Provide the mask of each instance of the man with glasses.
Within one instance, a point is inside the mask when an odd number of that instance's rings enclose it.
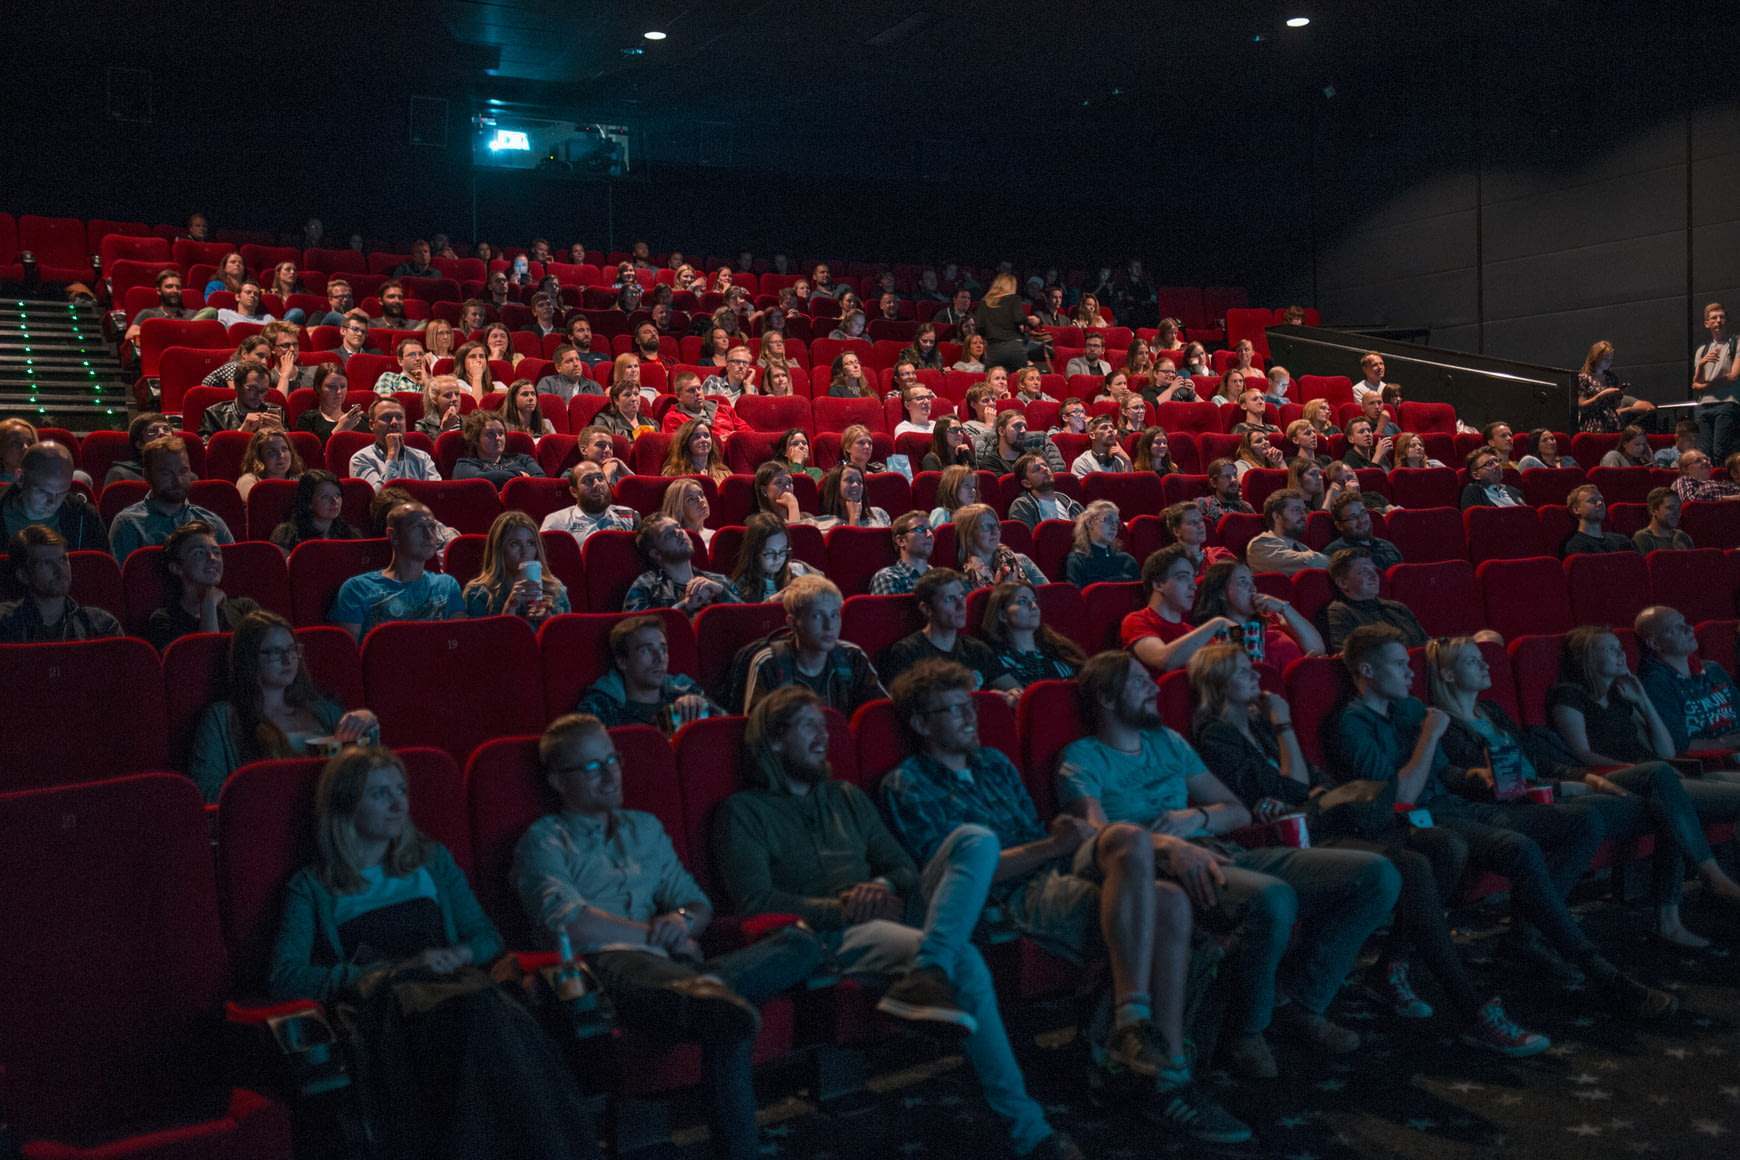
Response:
[[[401,479],[440,480],[441,476],[430,454],[405,444],[405,408],[398,400],[383,395],[370,404],[369,417],[375,442],[355,452],[349,463],[349,476],[367,481],[378,491],[385,482]]]
[[[739,598],[726,576],[693,568],[692,563],[694,547],[688,533],[676,520],[663,515],[650,518],[643,524],[636,541],[637,550],[648,567],[630,586],[624,599],[623,611],[641,612],[659,608],[674,608],[691,617],[712,603],[739,603]]]
[[[440,552],[439,526],[429,509],[418,502],[400,504],[388,514],[385,531],[391,554],[384,569],[355,576],[345,581],[334,600],[328,619],[360,641],[375,625],[393,621],[429,621],[465,618],[466,612],[459,585],[453,576],[428,570],[427,564]]]
[[[1683,503],[1698,501],[1716,501],[1740,498],[1740,484],[1713,478],[1713,465],[1710,457],[1701,450],[1688,450],[1681,454],[1678,464],[1680,474],[1671,486]]]
[[[746,714],[777,689],[794,685],[807,688],[825,704],[849,718],[861,705],[887,695],[868,656],[857,644],[840,639],[842,593],[836,585],[820,575],[801,575],[792,579],[780,594],[790,636],[775,639],[751,657],[742,712]]]
[[[346,313],[339,325],[340,331],[340,345],[333,350],[342,365],[347,365],[353,355],[361,353],[380,353],[369,342],[369,321],[365,313],[358,309]]]
[[[726,397],[733,403],[746,394],[754,392],[754,376],[753,357],[748,346],[733,346],[728,351],[724,375],[712,374],[701,384],[701,393],[706,396],[719,395]]]
[[[394,350],[402,369],[383,373],[376,380],[373,387],[375,394],[386,397],[400,391],[422,394],[430,379],[429,362],[423,342],[419,338],[408,337],[400,339]]]
[[[738,950],[707,960],[697,940],[713,917],[709,899],[682,864],[665,829],[655,814],[622,808],[624,766],[604,723],[594,716],[570,714],[553,721],[539,741],[539,760],[544,779],[561,800],[561,810],[535,821],[515,848],[512,877],[523,908],[547,947],[564,941],[582,955],[613,1005],[619,1024],[668,1040],[701,1044],[713,1153],[729,1160],[756,1160],[760,1154],[751,1052],[760,1021],[759,1004],[805,980],[822,962],[822,946],[805,925],[791,925]]]
[[[684,424],[693,419],[704,419],[711,425],[714,439],[722,444],[739,429],[747,426],[738,417],[730,401],[722,398],[706,398],[701,378],[695,371],[685,370],[677,373],[672,387],[677,403],[666,411],[662,428],[664,433],[673,434]],[[718,376],[711,376],[710,381]]]
[[[552,512],[541,523],[542,532],[563,532],[572,536],[579,547],[594,533],[601,530],[635,531],[639,525],[639,514],[629,507],[611,504],[611,487],[603,467],[594,459],[584,459],[573,468],[569,476],[570,491],[576,501],[575,505]]]
[[[875,595],[895,595],[912,593],[918,580],[930,567],[930,558],[934,545],[934,533],[926,513],[917,510],[905,513],[894,520],[891,526],[893,542],[899,557],[896,563],[878,570],[871,578],[869,592]]]
[[[1324,547],[1322,555],[1332,558],[1343,549],[1359,549],[1365,551],[1379,572],[1403,562],[1402,554],[1394,542],[1373,535],[1373,521],[1361,495],[1352,491],[1340,494],[1331,506],[1331,514],[1339,536]]]
[[[347,314],[355,308],[353,291],[349,282],[341,277],[335,277],[328,280],[326,287],[327,304],[325,311],[314,311],[304,323],[308,326],[341,326]]]
[[[109,536],[96,507],[80,492],[73,491],[74,463],[71,449],[51,439],[32,444],[24,453],[17,480],[0,495],[0,528],[8,541],[29,526],[38,523],[54,530],[63,538],[69,550],[110,550]]]
[[[299,363],[299,329],[294,323],[279,321],[267,324],[260,334],[268,343],[267,364],[273,379],[272,386],[287,398],[291,391],[300,388],[312,388],[316,366],[305,366]]]
[[[655,616],[640,616],[621,620],[612,627],[607,641],[613,667],[585,690],[575,710],[598,718],[609,727],[634,724],[651,725],[669,734],[694,720],[725,715],[725,711],[711,701],[698,683],[686,674],[670,672],[667,635],[663,621]]]
[[[72,574],[65,538],[52,528],[34,523],[10,538],[9,566],[22,599],[0,605],[0,643],[33,643],[83,640],[124,635],[116,616],[98,607],[81,605],[70,597]]]

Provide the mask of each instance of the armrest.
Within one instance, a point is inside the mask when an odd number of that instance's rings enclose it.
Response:
[[[301,1015],[315,1015],[324,1017],[324,1007],[313,999],[296,999],[277,1003],[256,1003],[240,1000],[225,1001],[224,1010],[226,1023],[241,1026],[265,1026],[273,1019]]]
[[[701,941],[711,955],[745,947],[799,922],[799,916],[786,913],[765,913],[754,915],[715,915]]]

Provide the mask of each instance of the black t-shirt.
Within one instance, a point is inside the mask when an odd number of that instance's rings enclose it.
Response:
[[[160,650],[178,638],[200,631],[197,619],[177,602],[152,612],[147,623],[147,639]],[[257,602],[247,597],[225,598],[218,608],[220,631],[234,631],[244,617],[260,608]]]
[[[1560,553],[1562,557],[1577,554],[1630,552],[1635,554],[1637,550],[1636,545],[1626,537],[1616,532],[1604,532],[1598,537],[1579,531],[1567,538],[1561,546]]]
[[[1610,695],[1606,706],[1599,705],[1581,686],[1563,682],[1549,689],[1546,702],[1549,716],[1554,708],[1563,706],[1583,713],[1589,747],[1594,752],[1626,762],[1654,761],[1656,755],[1647,740],[1646,723],[1635,708],[1617,696]]]
[[[312,432],[323,443],[328,440],[336,428],[336,423],[328,419],[316,408],[310,408],[299,416],[295,425],[296,430]]]
[[[962,633],[957,634],[954,651],[946,652],[936,647],[921,629],[891,645],[877,657],[875,668],[886,689],[901,673],[920,661],[933,658],[956,661],[978,676],[978,688],[986,689],[1008,672],[987,645]]]
[[[1248,807],[1265,798],[1275,798],[1292,805],[1301,805],[1308,799],[1308,786],[1281,774],[1278,744],[1267,721],[1258,718],[1251,721],[1252,737],[1248,738],[1232,724],[1217,718],[1198,726],[1195,739],[1196,748],[1211,773]]]

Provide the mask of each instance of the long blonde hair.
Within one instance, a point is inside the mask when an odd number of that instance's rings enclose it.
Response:
[[[1227,694],[1233,674],[1237,671],[1239,659],[1248,655],[1240,645],[1227,643],[1205,645],[1191,657],[1187,666],[1188,678],[1196,699],[1196,713],[1198,721],[1219,719],[1226,709]]]
[[[531,530],[537,560],[541,567],[541,585],[545,597],[554,600],[564,589],[552,574],[547,560],[539,526],[527,513],[519,510],[504,511],[494,520],[486,536],[479,574],[465,585],[464,593],[468,595],[475,590],[485,591],[492,608],[504,591],[516,581],[517,577],[506,572],[501,547],[507,533],[517,528]],[[491,421],[499,421],[498,417],[491,415]]]
[[[405,765],[392,750],[382,746],[348,747],[328,761],[319,778],[315,796],[317,860],[317,873],[322,882],[337,893],[353,893],[365,887],[357,851],[358,841],[353,820],[363,796],[369,774],[378,768],[392,768],[405,775]],[[401,877],[423,865],[427,855],[427,839],[408,821],[404,833],[390,842],[382,864],[387,875]]]
[[[1443,675],[1444,670],[1454,665],[1465,648],[1479,648],[1473,638],[1468,635],[1448,638],[1436,638],[1428,641],[1425,647],[1425,662],[1429,700],[1432,706],[1450,713],[1456,707],[1456,697]]]
[[[984,305],[994,308],[998,306],[1007,298],[1017,292],[1018,288],[1015,277],[1009,273],[1000,273],[993,280],[989,288],[983,296]]]

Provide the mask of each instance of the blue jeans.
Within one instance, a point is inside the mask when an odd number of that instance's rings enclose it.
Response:
[[[977,1031],[965,1041],[965,1053],[977,1073],[989,1108],[1007,1121],[1015,1152],[1025,1154],[1053,1132],[1041,1107],[1027,1092],[996,1003],[994,984],[986,964],[971,939],[983,909],[1001,851],[997,836],[984,826],[965,824],[953,831],[922,870],[920,897],[909,901],[908,913],[923,907],[923,929],[882,919],[850,926],[842,935],[835,958],[847,973],[886,975],[925,965],[940,968],[952,983],[957,1001],[977,1022]]]
[[[1740,820],[1740,785],[1701,778],[1686,779],[1665,762],[1646,762],[1604,775],[1633,794],[1627,798],[1596,793],[1573,799],[1574,806],[1603,816],[1607,835],[1617,841],[1628,841],[1653,831],[1657,840],[1652,862],[1652,899],[1658,906],[1678,903],[1682,891],[1686,863],[1698,864],[1713,856],[1703,831],[1704,823]]]
[[[1467,807],[1469,815],[1487,824],[1506,828],[1529,837],[1540,847],[1555,888],[1565,899],[1586,873],[1609,830],[1603,816],[1568,803],[1542,804],[1522,801],[1507,803],[1474,803]]]
[[[1235,989],[1232,1010],[1238,1035],[1256,1035],[1267,1029],[1275,1005],[1277,973],[1286,957],[1286,994],[1314,1015],[1326,1011],[1368,937],[1391,913],[1401,889],[1401,877],[1393,864],[1381,855],[1361,850],[1270,847],[1242,851],[1225,870],[1227,883],[1220,893],[1231,907],[1244,906],[1240,948],[1229,963]],[[1294,954],[1286,956],[1296,921],[1301,925]]]

